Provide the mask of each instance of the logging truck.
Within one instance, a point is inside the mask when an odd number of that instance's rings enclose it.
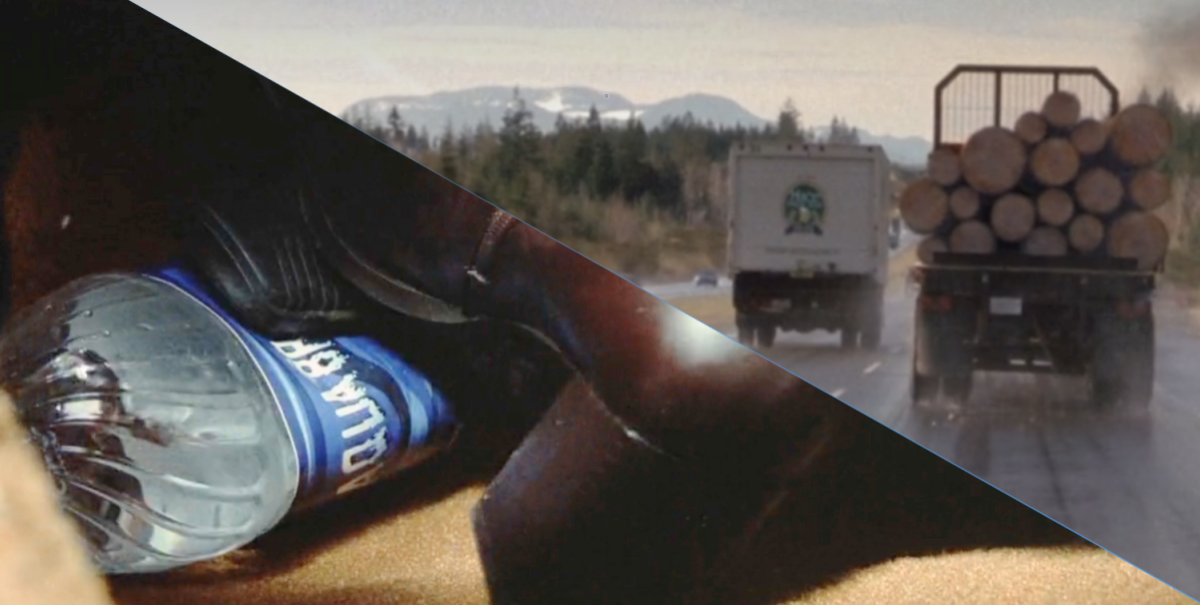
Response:
[[[1171,145],[1170,123],[1153,107],[1140,104],[1122,108],[1116,87],[1098,70],[1091,68],[962,65],[951,71],[935,88],[934,141],[925,176],[907,186],[898,202],[902,217],[911,230],[924,235],[911,276],[917,285],[911,389],[913,404],[925,407],[935,402],[961,404],[969,399],[976,370],[1087,376],[1092,401],[1097,407],[1146,409],[1153,395],[1156,336],[1151,298],[1166,252],[1169,233],[1156,212],[1170,197],[1170,182],[1157,167]]]
[[[881,147],[870,145],[777,144],[739,144],[730,151],[731,198],[728,267],[732,281],[738,339],[744,344],[771,347],[778,331],[808,332],[818,330],[839,331],[842,347],[877,348],[883,327],[883,295],[887,272],[889,219],[892,199],[889,162]]]

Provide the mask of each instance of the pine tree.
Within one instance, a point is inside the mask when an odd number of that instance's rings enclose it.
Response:
[[[532,165],[537,163],[537,151],[540,134],[532,121],[532,114],[527,108],[526,102],[520,97],[519,88],[514,88],[513,100],[503,119],[503,125],[499,134],[501,150],[505,155],[504,164],[513,169],[525,165]]]
[[[1157,98],[1153,103],[1159,110],[1163,112],[1169,117],[1175,117],[1182,113],[1182,107],[1174,91],[1169,88],[1162,90]]]
[[[455,153],[460,163],[463,164],[470,162],[473,158],[472,148],[472,139],[465,130],[457,137]]]
[[[827,143],[832,144],[855,145],[860,143],[857,128],[851,128],[844,119],[834,116],[831,122],[829,134],[826,140]]]
[[[455,151],[455,142],[452,123],[448,121],[438,143],[439,151],[439,164],[441,169],[441,173],[446,179],[457,182],[459,177],[459,163]]]
[[[422,152],[428,151],[433,148],[431,138],[426,127],[422,126],[418,135],[418,146]]]
[[[588,116],[582,125],[573,125],[564,130],[559,148],[563,156],[555,175],[560,191],[565,194],[577,193],[582,189],[594,194],[591,177],[596,160],[598,146],[603,133],[603,127],[598,110],[594,105],[590,108]]]
[[[397,105],[393,105],[388,116],[388,125],[390,130],[387,134],[386,138],[394,145],[401,141],[405,131],[405,124],[400,115]]]
[[[652,201],[656,207],[676,217],[681,217],[685,206],[683,198],[683,175],[677,163],[668,156],[657,169],[654,188],[651,193]]]
[[[415,153],[416,152],[420,151],[420,144],[418,132],[415,127],[416,126],[409,124],[403,138],[403,145],[405,149]]]
[[[646,162],[649,146],[649,138],[641,122],[632,116],[620,134],[615,155],[619,186],[622,197],[628,201],[634,201],[650,191],[653,186],[651,174],[652,170]]]
[[[621,185],[612,146],[607,138],[603,137],[598,140],[593,163],[588,175],[590,190],[593,196],[602,200],[607,198],[615,193]]]
[[[600,131],[602,128],[602,123],[600,115],[594,103],[590,108],[586,123],[587,129],[596,132]]]
[[[519,88],[514,88],[513,99],[503,119],[503,124],[498,136],[498,144],[491,168],[486,176],[499,192],[496,201],[529,220],[535,220],[538,209],[531,198],[534,173],[541,167],[539,153],[541,135],[532,121],[532,116],[519,92]]]
[[[780,137],[786,139],[796,139],[801,138],[800,121],[800,115],[790,96],[785,102],[779,114],[777,122],[777,129]]]

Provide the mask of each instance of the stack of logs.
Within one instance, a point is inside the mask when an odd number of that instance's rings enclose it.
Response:
[[[1135,259],[1141,271],[1156,267],[1165,255],[1170,236],[1165,225],[1152,211],[1164,205],[1171,196],[1170,180],[1158,165],[1172,146],[1170,120],[1155,107],[1137,103],[1102,121],[1081,117],[1081,102],[1071,92],[1059,91],[1047,96],[1040,112],[1032,111],[1022,115],[1011,128],[995,126],[976,131],[965,144],[943,146],[930,153],[926,176],[905,187],[899,203],[902,218],[912,232],[927,236],[917,247],[921,262],[932,263],[935,252],[990,254],[1007,250],[1037,256],[1115,257]]]

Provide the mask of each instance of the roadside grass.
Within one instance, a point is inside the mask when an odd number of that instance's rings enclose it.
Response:
[[[726,295],[709,296],[677,299],[667,301],[685,313],[719,331],[723,331],[734,326],[734,311],[731,298]]]
[[[724,269],[727,242],[725,230],[720,228],[689,226],[651,221],[640,228],[644,232],[638,237],[623,241],[610,237],[600,241],[569,237],[562,239],[565,243],[587,257],[611,270],[645,279],[676,281],[689,279],[703,269]]]

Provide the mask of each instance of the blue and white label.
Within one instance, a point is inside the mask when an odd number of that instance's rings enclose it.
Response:
[[[393,428],[389,440],[388,419],[379,401],[389,399],[377,393],[369,393],[370,384],[358,379],[359,368],[352,368],[356,360],[331,341],[310,343],[302,340],[271,343],[276,351],[284,356],[295,370],[312,384],[321,388],[320,398],[333,412],[339,422],[333,427],[339,438],[333,449],[342,451],[339,473],[346,478],[366,469],[377,469],[379,463],[388,452],[390,446],[400,441],[398,433],[403,427],[404,422]]]
[[[295,508],[306,508],[375,482],[417,464],[449,446],[459,425],[449,405],[428,379],[379,342],[367,337],[350,336],[321,340],[304,339],[273,341],[246,329],[207,295],[202,284],[193,276],[175,267],[148,273],[173,284],[198,299],[219,316],[241,337],[272,387],[296,449],[301,473]]]

